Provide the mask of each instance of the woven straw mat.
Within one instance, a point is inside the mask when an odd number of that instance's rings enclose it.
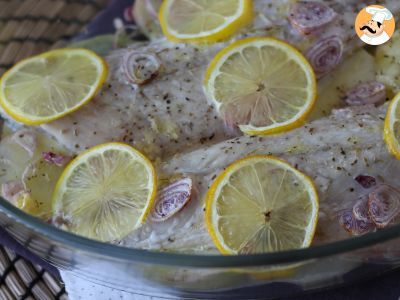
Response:
[[[0,0],[0,76],[16,62],[26,57],[65,45],[71,38],[84,28],[97,13],[107,5],[108,0]],[[68,299],[64,287],[57,277],[55,278],[39,266],[34,265],[6,248],[0,246],[0,300],[26,299],[35,300]]]

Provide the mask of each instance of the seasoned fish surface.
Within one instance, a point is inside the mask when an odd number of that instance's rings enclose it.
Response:
[[[342,239],[348,236],[345,230],[339,226],[337,216],[339,212],[352,206],[366,191],[354,180],[358,175],[367,174],[395,187],[400,187],[397,181],[391,174],[398,174],[400,170],[400,163],[388,153],[382,137],[382,129],[386,106],[379,108],[369,106],[356,108],[336,110],[332,116],[315,121],[303,127],[287,133],[268,137],[240,137],[182,155],[178,155],[164,165],[160,171],[165,177],[181,174],[192,177],[197,190],[197,197],[182,211],[164,223],[158,224],[147,221],[143,228],[126,238],[122,243],[127,246],[151,249],[162,249],[167,251],[190,252],[207,252],[212,253],[217,252],[205,227],[204,216],[204,197],[212,181],[223,169],[236,160],[254,154],[268,154],[282,158],[298,169],[311,177],[315,183],[320,197],[320,213],[316,237],[314,243],[322,243]]]
[[[400,163],[389,154],[382,137],[383,121],[387,105],[377,108],[373,105],[335,110],[331,116],[319,119],[321,114],[313,115],[310,123],[292,131],[272,136],[244,136],[239,132],[227,127],[215,108],[208,100],[203,89],[203,79],[206,68],[216,53],[233,41],[251,36],[274,37],[285,41],[299,49],[309,60],[317,76],[320,80],[320,85],[328,89],[331,72],[347,57],[356,57],[363,62],[373,62],[374,58],[363,49],[361,55],[351,55],[364,44],[356,36],[353,26],[357,12],[374,1],[336,0],[317,1],[335,12],[331,21],[305,35],[295,25],[295,16],[289,13],[292,4],[306,2],[289,0],[255,0],[255,21],[249,28],[245,28],[229,41],[210,45],[174,44],[163,38],[147,42],[133,44],[128,48],[114,51],[106,59],[109,69],[109,77],[97,96],[81,109],[49,124],[41,125],[41,129],[75,154],[98,144],[114,141],[121,141],[132,145],[147,155],[155,162],[161,182],[165,179],[188,177],[193,181],[193,197],[183,209],[165,221],[157,223],[148,218],[144,226],[119,242],[128,247],[189,253],[218,253],[205,227],[204,216],[204,197],[211,183],[222,170],[238,159],[255,154],[273,155],[288,161],[291,165],[310,176],[315,183],[320,197],[320,212],[317,233],[313,243],[323,243],[347,237],[347,233],[339,226],[338,213],[353,206],[366,192],[354,179],[360,175],[372,176],[380,183],[385,183],[400,188],[393,175],[400,173]],[[143,82],[134,85],[125,71],[126,57],[133,52],[152,57],[161,65]],[[395,14],[400,11],[400,0],[388,0],[380,2]],[[374,67],[366,68],[368,80],[375,80]],[[338,98],[340,93],[336,91],[333,98]],[[331,105],[324,114],[329,114]],[[317,101],[327,101],[322,98]]]
[[[232,137],[232,132],[227,132],[224,123],[213,106],[209,104],[203,90],[202,84],[205,68],[217,51],[229,44],[223,43],[200,47],[182,44],[173,44],[163,40],[157,40],[146,44],[135,45],[128,49],[117,51],[106,59],[110,68],[110,75],[104,87],[94,100],[78,111],[57,121],[41,126],[45,131],[57,138],[60,143],[77,152],[97,144],[112,141],[123,141],[133,145],[153,158],[157,157],[164,159],[175,153],[187,151],[205,144],[212,144]],[[256,0],[255,4],[256,18],[252,27],[234,38],[242,38],[246,36],[274,36],[295,45],[305,53],[314,44],[321,40],[334,36],[338,38],[344,46],[347,53],[360,45],[353,28],[355,14],[366,3],[357,1],[325,1],[337,14],[334,20],[322,30],[307,36],[302,35],[291,26],[288,16],[288,9],[291,1],[266,1]],[[159,75],[147,84],[135,88],[129,83],[121,70],[124,56],[132,50],[157,56],[163,66]],[[396,12],[400,4],[396,1],[389,0],[384,3]],[[319,56],[309,60],[321,60]],[[330,53],[329,47],[325,52]],[[237,131],[234,135],[241,135]]]
[[[80,151],[97,144],[112,141],[121,141],[132,144],[153,158],[165,156],[205,142],[225,139],[230,136],[225,132],[223,122],[218,116],[213,106],[209,105],[203,93],[201,71],[214,53],[215,46],[200,52],[198,48],[165,42],[159,42],[137,48],[136,51],[157,55],[162,64],[162,74],[149,83],[136,89],[128,82],[121,68],[126,50],[119,51],[107,58],[110,69],[110,75],[101,92],[87,105],[75,113],[49,124],[41,126],[44,130],[57,138],[59,142],[76,151]]]

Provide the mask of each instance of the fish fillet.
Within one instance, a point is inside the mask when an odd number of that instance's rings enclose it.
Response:
[[[354,205],[355,201],[366,192],[354,179],[361,174],[367,174],[396,187],[400,186],[393,174],[400,174],[400,163],[388,153],[382,134],[386,105],[379,108],[370,106],[335,110],[331,117],[319,119],[289,133],[266,137],[255,137],[243,136],[185,154],[179,154],[159,168],[161,177],[184,175],[193,178],[197,192],[197,197],[177,215],[163,223],[153,223],[149,220],[141,229],[127,237],[121,244],[130,247],[171,251],[204,253],[216,253],[217,251],[205,227],[204,216],[204,196],[213,180],[223,169],[236,160],[254,154],[268,154],[282,158],[298,169],[311,177],[316,185],[320,199],[320,212],[318,226],[314,244],[330,242],[348,237],[347,232],[338,225],[337,213]]]
[[[223,43],[201,48],[192,45],[174,44],[161,39],[152,42],[133,46],[136,51],[157,54],[163,66],[163,70],[159,76],[149,83],[136,90],[126,82],[120,68],[123,57],[130,50],[126,49],[115,52],[106,59],[110,68],[110,75],[101,92],[88,104],[80,110],[54,122],[42,126],[43,129],[72,151],[77,152],[98,144],[111,141],[122,141],[131,144],[152,158],[165,159],[178,152],[189,151],[202,145],[215,143],[232,137],[232,133],[227,131],[215,108],[208,102],[203,90],[202,81],[205,69],[214,54],[228,43]],[[252,35],[278,37],[295,45],[304,51],[316,40],[332,35],[338,35],[346,46],[346,51],[350,52],[360,45],[352,27],[356,11],[364,5],[357,1],[330,1],[329,3],[338,13],[337,19],[324,30],[314,35],[302,36],[291,27],[287,18],[287,10],[291,1],[265,1],[257,0],[255,4],[256,18],[252,28],[246,29],[246,33],[239,34],[236,38]],[[388,0],[384,3],[394,11],[398,11],[400,4],[395,1]]]
[[[116,50],[106,58],[109,68],[109,76],[102,89],[92,101],[77,111],[54,122],[40,126],[42,130],[75,153],[104,142],[121,141],[133,145],[155,161],[161,178],[187,174],[194,180],[196,195],[184,210],[165,222],[156,224],[149,220],[142,228],[121,241],[122,245],[130,247],[178,252],[217,253],[204,224],[203,198],[214,178],[228,165],[238,159],[253,154],[268,154],[283,158],[295,167],[307,174],[315,181],[321,201],[317,236],[313,243],[319,244],[346,237],[346,232],[339,227],[336,217],[340,210],[349,207],[364,192],[353,179],[360,174],[367,174],[389,184],[400,187],[391,174],[399,174],[400,164],[388,152],[382,138],[382,129],[386,106],[377,108],[373,106],[335,110],[331,116],[319,119],[293,131],[277,135],[264,137],[246,136],[228,131],[215,108],[208,101],[203,89],[203,80],[205,69],[217,52],[231,42],[219,43],[207,46],[199,46],[171,43],[162,38],[149,42],[137,43],[126,49]],[[326,1],[338,14],[335,20],[321,31],[313,35],[303,36],[293,29],[288,20],[287,10],[292,0],[276,1],[255,0],[256,18],[251,28],[247,28],[231,40],[239,39],[249,36],[271,36],[287,41],[306,53],[310,46],[323,39],[332,36],[338,36],[345,46],[345,55],[350,55],[363,44],[356,37],[353,26],[356,13],[372,1],[336,0]],[[121,68],[125,56],[130,50],[157,56],[162,66],[160,74],[150,82],[137,88],[128,83]],[[382,3],[394,13],[400,12],[400,1],[388,0]]]

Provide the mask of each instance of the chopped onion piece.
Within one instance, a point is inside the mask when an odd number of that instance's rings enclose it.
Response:
[[[376,180],[374,177],[367,175],[358,175],[355,179],[363,188],[368,189],[372,187],[376,186]]]
[[[163,188],[159,193],[153,210],[152,209],[151,218],[154,222],[162,222],[167,220],[178,212],[188,203],[191,198],[192,194],[192,178],[183,178]]]
[[[71,159],[71,158],[72,157],[61,154],[59,154],[51,152],[42,152],[42,156],[43,160],[51,164],[54,164],[61,167],[66,165]]]

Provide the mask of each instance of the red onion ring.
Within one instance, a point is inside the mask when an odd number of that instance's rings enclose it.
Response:
[[[146,53],[142,52],[132,51],[127,53],[123,59],[123,70],[128,81],[128,82],[139,85],[145,84],[155,78],[159,73],[161,68],[161,64],[158,58],[155,54]]]
[[[162,222],[167,220],[184,208],[184,206],[190,201],[192,194],[192,190],[193,184],[191,178],[183,178],[165,187],[160,191],[156,200],[156,203],[152,211],[151,216],[152,221],[157,222]]]
[[[331,36],[318,41],[308,50],[306,55],[315,72],[317,78],[321,78],[334,69],[341,61],[343,54],[344,48],[342,40],[337,36]]]
[[[368,208],[368,202],[369,198],[367,194],[366,196],[361,198],[357,201],[353,207],[353,215],[356,220],[363,221],[367,223],[371,223],[372,222],[369,215]]]
[[[373,231],[376,229],[373,223],[371,222],[366,222],[355,218],[352,210],[347,210],[339,213],[338,218],[339,224],[349,233],[354,236],[359,236]]]
[[[334,10],[327,5],[321,2],[313,1],[298,1],[290,6],[289,11],[289,20],[293,27],[298,30],[302,34],[307,35],[320,29],[328,24],[333,21],[337,14]]]
[[[400,216],[400,191],[391,186],[385,184],[381,184],[374,189],[369,195],[369,199],[368,204],[369,214],[372,220],[378,228],[383,228],[390,224],[395,222]]]
[[[344,100],[348,105],[353,106],[371,104],[378,104],[384,102],[386,95],[386,88],[384,84],[374,81],[362,83],[347,91],[345,95]]]

